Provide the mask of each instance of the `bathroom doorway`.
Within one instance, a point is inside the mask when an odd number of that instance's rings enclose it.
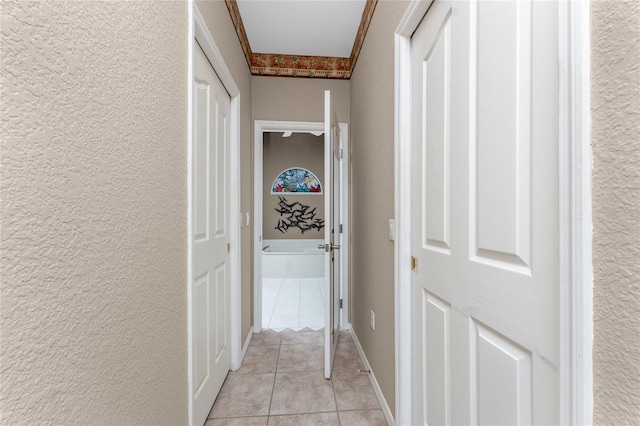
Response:
[[[324,250],[318,247],[324,244],[325,197],[324,130],[323,122],[276,122],[256,121],[255,136],[254,226],[255,230],[254,273],[254,331],[258,332],[265,328],[279,331],[286,329],[299,330],[305,329],[320,330],[325,326],[324,261]],[[347,285],[348,281],[347,269],[348,244],[345,231],[348,231],[348,190],[347,185],[341,184],[342,211],[341,215],[343,250],[336,252],[344,266],[341,272],[342,284],[340,296],[346,308],[348,297]],[[343,308],[340,314],[341,328],[348,328],[347,309]],[[343,160],[340,175],[341,181],[345,183],[348,175],[347,162]],[[347,138],[347,126],[341,124],[343,151],[344,156]]]
[[[324,327],[324,251],[317,247],[324,242],[324,133],[320,131],[285,131],[281,132],[264,132],[263,137],[263,201],[262,216],[263,220],[262,247],[262,324],[264,328],[280,331],[286,329],[298,330],[308,328],[317,331]]]

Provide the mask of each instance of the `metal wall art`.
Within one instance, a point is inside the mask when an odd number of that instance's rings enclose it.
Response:
[[[324,228],[324,219],[320,219],[316,218],[316,208],[309,210],[310,206],[305,206],[298,202],[290,203],[284,197],[279,196],[278,208],[275,209],[281,216],[275,228],[276,229],[283,233],[287,232],[289,228],[298,228],[303,233],[309,230],[316,229],[319,231]]]

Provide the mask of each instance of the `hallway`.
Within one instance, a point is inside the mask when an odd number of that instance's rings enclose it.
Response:
[[[280,332],[265,330],[259,334],[254,334],[240,369],[229,374],[208,417],[206,426],[259,425],[387,425],[367,374],[359,371],[363,367],[355,345],[349,333],[342,330],[338,343],[332,380],[325,380],[323,375],[324,359],[323,331],[302,330],[297,332],[287,330]]]
[[[219,0],[125,1],[43,1],[1,0],[0,5],[0,213],[0,425],[52,424],[56,425],[351,424],[399,424],[640,424],[640,137],[640,1],[501,1],[365,0],[312,2]],[[282,214],[272,183],[286,169],[256,172],[261,133],[285,134],[265,123],[304,127],[324,119],[324,90],[330,90],[338,122],[349,125],[339,152],[346,179],[341,195],[349,207],[334,225],[342,226],[341,253],[346,253],[341,323],[350,328],[353,342],[343,335],[332,381],[323,378],[318,285],[275,283],[263,294],[259,261],[268,229],[274,239],[298,236],[275,228]],[[284,13],[263,12],[250,22],[271,37],[283,30],[282,42],[305,43],[319,14],[305,11],[294,28],[278,20],[298,17],[311,2],[347,6],[362,2],[369,12],[345,42],[347,53],[289,51],[282,45],[262,49],[238,23],[239,7],[285,7]],[[321,198],[315,194],[290,194],[287,204]],[[331,23],[320,27],[331,38],[341,15],[331,13]],[[417,26],[430,21],[419,53]],[[308,47],[324,50],[329,39],[319,36]],[[339,234],[318,205],[316,218]],[[336,178],[330,171],[318,177],[327,189]],[[202,105],[224,98],[224,108],[206,110]],[[216,87],[195,76],[205,67]],[[231,139],[211,150],[205,141]],[[260,310],[265,297],[273,309]],[[324,234],[313,229],[304,239]]]

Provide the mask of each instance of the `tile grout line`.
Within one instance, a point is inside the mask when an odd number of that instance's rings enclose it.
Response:
[[[279,300],[282,287],[283,283],[283,279],[278,279],[279,283],[278,288],[276,293],[276,297],[272,308],[271,309],[271,313],[269,316],[269,320],[266,328],[270,328],[274,313]],[[263,296],[262,305],[264,309],[264,294]],[[263,279],[263,284],[264,282],[264,277]]]
[[[332,388],[333,390],[335,403],[336,405],[336,415],[338,419],[338,425],[340,426],[341,425],[341,421],[339,411],[337,396],[335,390],[334,371],[333,366],[332,364],[331,375]],[[338,341],[336,344],[336,356],[337,354],[337,348],[339,343],[339,338],[338,336]],[[334,361],[335,363],[335,358]]]
[[[334,398],[335,405],[336,409],[336,416],[338,419],[338,424],[339,426],[341,425],[340,414],[339,416],[338,405],[337,396],[335,390],[335,383],[333,379],[333,370],[332,372],[332,376],[330,380],[331,381]]]
[[[301,306],[300,308],[301,303],[302,283],[302,279],[298,279],[298,292],[297,305],[298,309],[297,320],[297,328],[300,328],[300,312]]]
[[[276,364],[274,370],[274,379],[272,387],[271,395],[270,399],[269,408],[267,414],[267,425],[269,422],[269,420],[271,416],[271,409],[272,407],[273,397],[275,389],[275,384],[277,376],[278,366],[280,354],[280,352],[282,345],[282,336],[280,336],[280,343],[278,347],[278,355],[276,358]]]
[[[266,328],[268,328],[270,324],[274,309],[277,302],[278,292],[276,292],[276,295],[275,300],[273,304],[273,306],[270,310],[268,317],[267,323],[262,326],[266,326]],[[262,304],[263,310],[265,306],[264,299],[264,291],[263,291],[262,296]],[[263,290],[264,290],[264,281],[265,279],[263,277]]]
[[[301,318],[300,319],[301,313],[301,307],[302,299],[301,301],[302,289],[302,279],[299,279],[298,281],[299,285],[298,298],[297,308],[298,306],[297,320],[297,324],[298,328],[300,328]]]
[[[280,278],[279,280],[279,284],[276,299],[274,303],[273,307],[271,311],[271,315],[269,319],[269,328],[271,328],[271,323],[275,314],[277,306],[281,296],[282,290],[284,283],[284,279]]]
[[[262,280],[262,297],[261,301],[263,312],[262,311],[263,318],[264,320],[265,316],[265,280],[268,280],[267,279],[263,277]],[[263,324],[263,328],[268,328],[273,313],[273,309],[272,307],[268,316],[267,321]],[[276,294],[276,301],[277,299],[277,292]],[[275,303],[274,301],[274,305],[275,307]]]

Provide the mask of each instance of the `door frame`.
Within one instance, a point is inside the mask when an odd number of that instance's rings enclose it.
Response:
[[[189,424],[193,424],[193,367],[192,360],[193,326],[191,319],[193,307],[193,298],[191,290],[191,283],[193,279],[193,245],[191,239],[193,228],[193,182],[192,175],[194,167],[193,141],[194,133],[193,127],[194,71],[194,50],[197,41],[231,98],[230,119],[230,142],[229,151],[230,159],[229,170],[230,188],[241,188],[240,165],[240,91],[215,42],[194,0],[189,0],[188,5],[189,20],[188,41],[188,171],[187,183],[188,201],[187,222],[188,242],[187,299],[188,331],[188,410]],[[231,371],[240,368],[242,354],[241,325],[241,281],[240,258],[241,250],[240,223],[240,191],[230,191],[229,217],[230,221],[230,251],[229,258],[230,272],[229,276],[230,296],[230,327],[229,331],[230,363]]]
[[[558,49],[560,67],[559,94],[559,281],[559,307],[558,424],[591,424],[593,407],[592,346],[591,186],[590,127],[590,6],[588,2],[566,2],[558,1]],[[395,401],[396,425],[411,424],[412,386],[412,367],[411,256],[411,169],[402,165],[411,164],[411,92],[410,49],[411,37],[434,0],[412,0],[395,32],[394,79],[395,220],[396,224],[396,240],[394,248],[395,338]]]
[[[256,334],[262,331],[262,266],[263,196],[261,188],[263,187],[263,153],[264,133],[269,132],[302,131],[324,132],[324,122],[273,121],[269,120],[254,120],[254,174],[253,225],[254,233],[253,237],[254,249],[254,281],[253,285],[254,303],[253,329]],[[343,301],[340,317],[340,326],[344,329],[349,329],[349,247],[349,201],[350,197],[349,190],[349,145],[348,124],[340,122],[341,136],[341,143],[343,154],[341,165],[342,182],[341,193],[341,215],[343,228],[342,247],[340,251],[342,265],[341,282],[341,297]]]

